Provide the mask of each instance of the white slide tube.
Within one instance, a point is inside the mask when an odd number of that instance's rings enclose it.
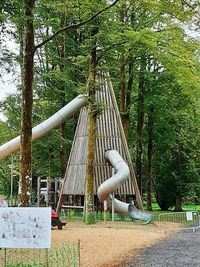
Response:
[[[34,141],[40,138],[59,126],[59,125],[78,111],[84,106],[87,104],[86,95],[80,95],[78,96],[49,118],[33,128],[32,131],[32,141]],[[0,160],[3,159],[12,153],[17,151],[20,147],[20,136],[17,137],[0,146]]]
[[[107,205],[111,210],[112,204],[112,197],[111,193],[113,192],[128,179],[129,175],[129,168],[128,166],[116,150],[107,150],[105,153],[105,157],[107,161],[109,161],[117,173],[115,174],[99,186],[97,193],[100,202],[104,203],[105,199],[107,201]],[[142,220],[148,223],[150,222],[152,218],[152,214],[148,212],[138,210],[133,203],[128,204],[124,202],[114,199],[114,211],[121,214],[126,214],[131,216],[132,218]]]

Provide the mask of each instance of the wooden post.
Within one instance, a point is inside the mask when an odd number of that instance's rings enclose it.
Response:
[[[49,263],[48,254],[48,248],[46,248],[46,267],[49,267]]]
[[[81,266],[81,260],[80,247],[80,238],[78,241],[78,254],[79,262],[78,266]]]
[[[5,247],[4,252],[4,267],[6,267],[7,263],[7,252],[6,254],[7,251]]]

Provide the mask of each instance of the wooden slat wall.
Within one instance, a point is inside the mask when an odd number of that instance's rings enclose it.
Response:
[[[119,116],[119,112],[116,106],[116,101],[113,100],[113,93],[111,94],[112,87],[109,84],[105,78],[105,76],[99,75],[98,78],[100,90],[97,90],[96,97],[97,101],[105,102],[106,108],[98,118],[97,123],[96,147],[94,171],[95,176],[94,185],[96,193],[99,186],[112,175],[112,167],[104,160],[104,154],[107,149],[116,149],[127,163],[128,165],[128,156],[124,147],[118,122],[117,116]],[[63,194],[84,195],[85,180],[86,172],[87,141],[87,108],[83,107],[80,113],[79,120],[77,127],[71,152],[70,157],[66,171],[62,193]],[[122,195],[131,194],[135,194],[131,176],[125,184],[118,188],[116,194]]]

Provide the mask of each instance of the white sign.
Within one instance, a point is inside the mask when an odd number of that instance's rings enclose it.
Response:
[[[186,212],[186,217],[187,221],[192,221],[193,220],[193,216],[192,212]]]
[[[20,207],[18,208],[0,208],[0,248],[51,248],[51,208],[26,208]]]

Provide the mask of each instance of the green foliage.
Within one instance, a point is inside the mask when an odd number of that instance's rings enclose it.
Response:
[[[8,162],[2,161],[0,163],[0,178],[1,176],[0,183],[0,196],[1,194],[7,196],[8,196],[8,195],[10,191],[9,189],[10,185],[10,172],[8,164]]]
[[[154,107],[154,149],[153,166],[154,188],[156,196],[161,206],[166,209],[174,205],[177,191],[184,197],[199,196],[200,192],[199,179],[200,162],[199,131],[200,127],[199,114],[200,70],[199,63],[200,47],[198,42],[186,36],[181,23],[187,23],[194,17],[195,11],[199,4],[195,0],[188,6],[182,1],[131,0],[125,8],[125,20],[123,24],[120,20],[120,5],[101,15],[95,22],[99,29],[97,36],[98,49],[98,70],[109,71],[111,75],[117,98],[119,101],[120,54],[124,53],[125,63],[125,81],[127,85],[129,77],[129,64],[133,62],[133,73],[134,79],[131,94],[131,103],[128,111],[130,116],[129,139],[129,146],[133,161],[135,160],[135,138],[137,115],[137,103],[139,80],[139,76],[141,72],[141,58],[146,58],[146,65],[142,74],[145,83],[144,110],[145,115],[143,143],[143,177],[145,190],[146,170],[147,162],[146,153],[148,137],[146,124],[150,105]],[[35,57],[34,103],[33,112],[33,124],[36,125],[49,117],[80,93],[86,92],[86,87],[90,54],[92,43],[91,30],[95,23],[90,23],[78,29],[62,33],[42,48],[38,50]],[[107,5],[107,1],[99,1],[39,0],[34,10],[35,18],[35,41],[39,43],[64,26],[83,21],[99,10]],[[61,177],[60,165],[61,140],[66,148],[66,163],[69,155],[77,121],[77,117],[73,117],[65,126],[65,137],[60,137],[60,131],[56,130],[33,144],[33,177],[44,176]],[[12,35],[21,48],[23,44],[23,1],[13,0],[1,1],[0,10],[1,41],[4,42],[4,35],[10,34],[4,30],[6,23],[12,23],[16,30]],[[0,109],[8,119],[4,122],[0,122],[0,143],[4,143],[19,134],[20,122],[20,98],[17,94],[8,98],[0,104]],[[0,60],[4,70],[11,71],[16,61],[23,63],[23,54],[20,50],[17,57],[4,46],[3,56]],[[5,194],[9,193],[9,161],[1,161],[0,185],[1,193]],[[106,108],[103,103],[94,104],[93,108],[98,115]],[[180,152],[181,158],[178,166],[177,157]],[[94,217],[92,214],[89,220],[94,221]]]

